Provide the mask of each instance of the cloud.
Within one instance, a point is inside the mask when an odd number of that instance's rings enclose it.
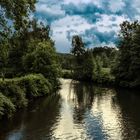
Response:
[[[65,11],[62,10],[60,6],[56,5],[47,5],[43,3],[42,5],[42,3],[37,5],[36,6],[36,11],[37,11],[35,15],[36,17],[46,19],[47,22],[49,23],[53,22],[53,21],[63,17],[65,16]]]
[[[93,25],[89,23],[83,18],[80,16],[74,15],[76,16],[67,16],[52,23],[53,32],[53,36],[52,36],[55,41],[56,41],[56,45],[57,51],[65,52],[67,49],[67,51],[69,50],[70,52],[71,42],[71,38],[73,35],[80,34],[84,34],[86,30],[87,30],[93,27]]]
[[[103,0],[39,0],[39,1],[36,5],[36,11],[35,15],[39,20],[44,22],[50,24],[53,31],[53,32],[52,36],[55,41],[55,44],[57,51],[66,52],[70,51],[71,44],[71,40],[72,36],[76,34],[81,35],[83,39],[86,43],[87,47],[90,47],[104,45],[115,45],[115,44],[117,40],[117,35],[119,31],[119,26],[122,22],[126,20],[131,21],[138,19],[140,19],[140,1],[138,0]]]
[[[115,13],[119,11],[122,11],[125,6],[125,2],[122,0],[110,0],[109,3],[109,7],[111,11]]]

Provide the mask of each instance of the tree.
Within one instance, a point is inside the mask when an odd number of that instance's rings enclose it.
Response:
[[[77,35],[76,35],[72,37],[72,51],[71,49],[72,54],[76,55],[74,56],[79,56],[85,53],[85,51],[84,44],[81,37]]]
[[[11,20],[13,24],[13,28],[16,30],[21,31],[27,26],[28,26],[29,18],[30,13],[34,11],[35,11],[35,6],[36,0],[19,0],[21,1],[17,0],[0,0],[1,11],[2,11],[5,22],[7,20]]]
[[[27,73],[40,73],[44,75],[50,82],[54,82],[51,84],[56,84],[57,80],[57,76],[58,78],[60,73],[60,68],[58,64],[57,55],[55,51],[54,44],[50,41],[46,41],[40,42],[36,41],[32,41],[28,47],[28,51],[23,57],[23,64],[24,68]]]
[[[80,74],[83,80],[84,79],[90,81],[97,79],[96,78],[96,71],[97,67],[96,66],[96,61],[95,63],[96,60],[93,56],[92,52],[90,51],[86,51],[83,57],[83,63],[81,71],[82,69],[82,73],[80,73]]]
[[[0,50],[1,54],[0,55],[0,59],[1,71],[3,79],[4,79],[6,72],[6,68],[8,64],[10,52],[11,48],[15,47],[22,46],[22,48],[24,48],[23,41],[21,41],[23,38],[24,31],[28,29],[26,28],[29,28],[29,14],[35,10],[35,6],[36,0],[19,0],[21,1],[15,0],[0,0]],[[12,36],[16,34],[16,38]],[[17,42],[15,43],[13,45],[13,42]],[[18,53],[17,51],[16,53]],[[17,45],[18,43],[18,46]],[[20,52],[21,54],[21,51]]]
[[[118,58],[114,70],[113,69],[116,79],[117,83],[123,86],[131,86],[131,83],[134,79],[134,74],[133,76],[136,67],[132,66],[132,64],[137,63],[137,60],[133,58],[138,58],[139,54],[138,53],[139,48],[135,46],[138,46],[136,39],[138,34],[139,23],[136,21],[131,23],[127,21],[124,21],[120,26],[121,28],[119,36],[120,37],[119,52]]]
[[[132,43],[133,41],[132,47],[130,49],[130,57],[131,61],[129,63],[130,67],[129,65],[129,72],[132,78],[131,81],[130,86],[135,87],[139,87],[140,85],[140,25],[138,25],[137,29],[133,36]]]

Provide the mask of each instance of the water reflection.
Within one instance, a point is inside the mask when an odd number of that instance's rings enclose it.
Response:
[[[0,124],[0,140],[51,140],[55,139],[66,140],[66,139],[71,140],[75,139],[76,140],[136,140],[140,139],[140,115],[139,111],[140,103],[140,94],[136,95],[134,91],[130,91],[108,88],[92,85],[85,83],[68,80],[61,79],[62,87],[58,94],[42,99],[38,100],[30,105],[29,108],[16,114],[13,120],[6,122],[6,121]]]
[[[59,116],[59,111],[61,103],[60,95],[54,95],[47,98],[38,100],[31,104],[28,109],[23,112],[18,112],[14,118],[14,119],[8,122],[4,121],[2,125],[1,123],[0,132],[0,140],[34,140],[51,139],[52,136],[53,138],[53,126],[57,124],[57,120],[59,120],[60,114]],[[6,128],[2,127],[5,126],[6,126]]]

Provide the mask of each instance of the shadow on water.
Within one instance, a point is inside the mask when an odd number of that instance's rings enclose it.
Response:
[[[140,139],[140,91],[131,90],[117,89],[116,90],[117,94],[116,94],[114,102],[115,102],[116,106],[119,106],[121,114],[122,114],[121,123],[123,126],[122,132],[123,134],[123,139],[127,140],[129,138],[131,140],[136,140]]]
[[[58,94],[53,95],[49,97],[43,98],[31,103],[27,109],[18,112],[11,121],[3,121],[0,125],[0,140],[53,140],[57,139],[64,140],[74,140],[72,139],[81,140],[135,140],[140,139],[140,114],[139,110],[140,104],[140,96],[139,91],[125,90],[98,86],[87,83],[61,79],[62,87]]]
[[[7,122],[8,121],[4,121],[0,126],[0,140],[34,140],[51,139],[53,136],[53,129],[52,129],[57,122],[57,121],[59,117],[59,112],[61,104],[61,99],[59,94],[54,94],[54,95],[37,100],[30,104],[28,108],[24,110],[17,112],[13,119]],[[2,127],[5,126],[7,127]]]

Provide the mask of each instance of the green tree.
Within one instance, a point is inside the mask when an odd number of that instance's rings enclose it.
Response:
[[[130,57],[131,61],[129,63],[129,71],[131,78],[132,76],[130,86],[135,87],[139,87],[140,85],[140,24],[137,28],[137,29],[133,36],[132,43],[133,43],[131,48],[130,49]]]
[[[28,25],[29,17],[30,13],[35,11],[35,3],[38,1],[34,0],[19,0],[21,1],[17,0],[0,0],[0,2],[1,10],[3,14],[4,20],[11,20],[13,24],[13,28],[16,30],[21,31]]]
[[[0,50],[1,54],[0,55],[0,59],[1,71],[3,79],[4,79],[6,72],[7,66],[9,62],[9,57],[11,49],[16,47],[23,46],[19,49],[19,50],[21,49],[21,51],[17,52],[19,51],[15,51],[17,56],[18,54],[19,56],[19,52],[21,53],[22,52],[22,48],[24,48],[25,44],[22,36],[25,36],[23,35],[29,26],[30,21],[29,18],[30,14],[35,10],[35,6],[36,0],[19,0],[21,1],[15,0],[0,0]],[[18,57],[16,59],[21,62],[20,59],[19,60]],[[16,34],[16,37],[12,37],[15,36]]]
[[[134,77],[133,73],[135,73],[135,67],[134,67],[130,65],[134,64],[134,60],[137,64],[136,58],[135,60],[134,57],[138,57],[138,55],[136,47],[138,45],[134,45],[134,35],[135,37],[135,42],[137,37],[137,35],[135,35],[138,30],[139,24],[137,21],[131,23],[127,21],[126,21],[122,23],[120,27],[121,27],[120,33],[119,35],[120,39],[119,50],[118,58],[115,67],[113,71],[115,75],[117,83],[123,86],[131,86],[131,82],[132,82]]]
[[[83,57],[82,73],[81,75],[84,77],[81,79],[89,80],[87,81],[91,81],[95,79],[96,79],[96,64],[95,60],[91,51],[86,51],[84,56]]]
[[[85,52],[84,44],[81,37],[77,35],[76,35],[72,37],[72,48],[71,53],[75,55],[75,56],[79,56],[84,54]]]
[[[31,41],[29,47],[28,46],[28,51],[23,57],[23,65],[27,73],[41,73],[49,80],[54,84],[57,82],[57,78],[59,77],[60,72],[60,68],[58,64],[58,60],[56,52],[55,53],[54,43],[50,41],[45,41],[41,42],[35,41]]]

